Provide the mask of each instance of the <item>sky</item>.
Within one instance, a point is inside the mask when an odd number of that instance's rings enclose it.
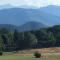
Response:
[[[60,0],[0,0],[0,5],[4,5],[9,4],[15,6],[30,6],[39,7],[43,7],[49,5],[55,5],[60,6]]]

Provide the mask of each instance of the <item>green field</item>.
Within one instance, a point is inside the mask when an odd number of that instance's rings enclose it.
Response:
[[[0,60],[60,60],[60,56],[47,56],[49,57],[45,56],[47,57],[35,58],[34,56],[30,55],[8,55],[4,56],[0,56]]]

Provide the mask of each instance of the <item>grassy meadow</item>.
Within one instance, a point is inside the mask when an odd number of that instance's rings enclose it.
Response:
[[[60,48],[46,48],[42,49],[34,49],[21,51],[17,52],[12,52],[14,53],[10,52],[11,53],[7,52],[9,53],[4,53],[3,56],[0,56],[0,60],[60,60]],[[34,51],[40,51],[42,55],[41,58],[35,58],[32,52]]]
[[[29,56],[25,55],[24,56],[22,55],[11,55],[7,56],[0,56],[0,60],[60,60],[60,56],[50,56],[46,57],[36,58],[31,55],[27,55]]]

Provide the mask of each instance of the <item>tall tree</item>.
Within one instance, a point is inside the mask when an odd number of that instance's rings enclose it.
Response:
[[[18,30],[15,29],[13,36],[13,37],[15,48],[16,50],[18,47],[18,46],[19,34]]]
[[[10,46],[13,46],[13,41],[14,43],[13,38],[13,33],[11,32],[8,33],[8,38],[9,38],[8,42]]]
[[[0,51],[3,51],[4,45],[3,40],[0,34]]]
[[[4,50],[8,50],[9,46],[8,41],[9,40],[7,34],[3,34],[2,37],[4,45]]]
[[[56,40],[52,32],[49,32],[48,35],[48,42],[50,42],[53,47],[56,43]]]
[[[37,39],[35,35],[29,32],[26,32],[24,37],[25,43],[26,41],[27,46],[31,46],[31,47],[36,45],[37,43]]]

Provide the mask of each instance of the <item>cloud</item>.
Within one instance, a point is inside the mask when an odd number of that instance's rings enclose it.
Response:
[[[53,5],[60,5],[60,0],[53,0],[55,1],[51,1]]]
[[[27,5],[30,6],[40,7],[50,5],[59,5],[60,7],[60,0],[0,0],[0,5],[9,4],[16,6],[26,5],[25,6]]]

